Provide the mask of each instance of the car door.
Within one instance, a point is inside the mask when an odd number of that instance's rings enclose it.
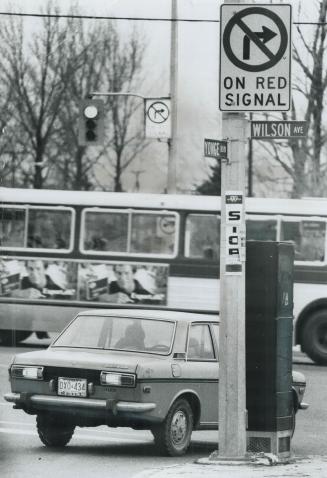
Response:
[[[183,367],[183,377],[189,382],[189,386],[196,392],[200,399],[201,405],[201,410],[200,425],[207,428],[216,427],[218,420],[218,383],[219,373],[218,354],[216,334],[213,327],[208,323],[193,323],[189,325],[186,361]]]

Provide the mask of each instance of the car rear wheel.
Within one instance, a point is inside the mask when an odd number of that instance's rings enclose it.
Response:
[[[193,427],[193,413],[189,402],[185,399],[179,399],[171,407],[166,418],[162,424],[152,430],[156,444],[161,452],[166,455],[173,456],[179,456],[184,454],[187,450],[190,444]]]
[[[302,341],[302,347],[305,352],[312,360],[318,364],[323,365],[327,365],[327,310],[321,310],[311,315],[305,324],[303,328]]]
[[[62,418],[51,415],[43,414],[38,414],[36,420],[37,430],[39,437],[43,444],[49,447],[62,447],[68,444],[72,437],[76,426],[68,423],[61,423]]]

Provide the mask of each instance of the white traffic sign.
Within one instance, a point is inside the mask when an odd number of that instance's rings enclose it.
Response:
[[[289,111],[291,103],[291,16],[292,12],[291,5],[285,4],[264,5],[224,4],[221,6],[220,25],[220,64],[219,87],[219,108],[223,111]]]
[[[145,136],[148,138],[171,138],[171,102],[170,98],[146,98],[145,101]]]

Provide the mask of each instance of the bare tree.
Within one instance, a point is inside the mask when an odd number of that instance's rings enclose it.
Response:
[[[31,156],[35,167],[34,171],[33,184],[34,188],[43,188],[43,178],[42,171],[45,163],[51,156],[51,151],[49,145],[68,81],[71,75],[79,66],[76,58],[72,58],[67,47],[67,31],[62,22],[57,18],[46,17],[42,20],[43,24],[41,28],[34,33],[33,40],[28,45],[24,40],[24,33],[23,22],[12,18],[1,26],[1,63],[5,85],[13,90],[11,99],[13,112],[13,118],[22,133],[27,155]]]
[[[15,153],[12,143],[12,138],[10,125],[12,112],[11,111],[11,107],[12,87],[7,88],[2,88],[0,99],[0,106],[2,113],[0,120],[0,169],[1,173],[0,180],[2,184],[15,183],[16,170],[17,166],[17,156]]]
[[[62,135],[67,138],[63,147],[73,160],[73,164],[67,165],[67,155],[63,166],[63,171],[71,171],[74,189],[89,189],[93,183],[100,189],[108,189],[108,184],[98,178],[97,170],[104,170],[113,183],[112,189],[116,191],[122,190],[121,179],[122,173],[141,151],[147,146],[143,134],[143,123],[136,120],[137,111],[142,105],[131,96],[123,97],[108,97],[106,102],[105,139],[103,147],[91,148],[78,146],[78,139],[77,122],[80,100],[95,91],[114,92],[130,91],[138,86],[144,52],[143,42],[138,32],[133,31],[130,37],[123,41],[114,22],[94,24],[86,31],[82,23],[78,27],[78,37],[77,48],[83,46],[83,65],[71,79],[68,91],[69,96],[60,115]]]
[[[21,173],[32,173],[32,184],[34,188],[51,187],[63,187],[77,189],[91,189],[96,181],[96,167],[101,159],[112,177],[116,178],[114,189],[121,190],[121,174],[145,146],[139,125],[135,125],[134,114],[138,107],[130,96],[122,103],[108,101],[108,124],[105,145],[96,149],[78,146],[78,117],[80,100],[93,90],[118,91],[131,88],[136,82],[141,69],[144,47],[136,32],[123,42],[113,22],[89,22],[71,17],[61,18],[49,15],[43,18],[38,28],[33,31],[33,39],[27,44],[23,21],[11,18],[3,23],[0,33],[0,50],[2,77],[1,88],[8,92],[11,86],[12,121],[18,134],[16,146],[21,145],[24,155]],[[60,14],[59,10],[49,3],[46,12]],[[101,188],[109,187],[102,183]]]
[[[299,162],[300,172],[304,179],[305,158],[302,153],[306,153],[308,160],[310,157],[309,178],[308,191],[313,195],[320,195],[322,192],[322,177],[325,181],[326,178],[321,176],[321,152],[325,137],[322,130],[323,103],[327,85],[327,72],[324,66],[326,43],[326,28],[327,0],[320,0],[319,7],[318,22],[314,34],[312,43],[307,42],[299,26],[297,28],[299,34],[304,48],[309,54],[311,67],[303,62],[302,57],[301,50],[294,46],[294,59],[299,66],[306,80],[307,88],[303,89],[298,81],[296,88],[299,92],[303,94],[307,101],[307,106],[305,115],[305,119],[308,123],[310,127],[310,134],[306,141],[303,142],[301,150],[296,151],[298,157],[296,158]]]
[[[123,173],[132,162],[138,154],[146,148],[148,144],[144,139],[143,126],[143,102],[138,98],[131,96],[108,96],[107,105],[108,105],[112,139],[107,145],[106,150],[108,156],[113,167],[114,191],[122,191],[121,177]],[[109,61],[105,68],[104,76],[106,80],[104,86],[108,91],[115,92],[135,92],[140,81],[140,75],[144,51],[144,46],[135,29],[128,43],[121,43],[117,32],[113,32],[112,36],[105,41],[105,49],[109,57]],[[133,119],[137,111],[139,111],[139,124],[135,126]]]
[[[292,180],[293,186],[291,193],[292,197],[301,197],[305,195],[318,196],[325,196],[327,178],[326,173],[326,167],[322,157],[322,151],[326,140],[326,136],[323,126],[324,100],[327,86],[327,71],[325,63],[327,0],[318,0],[318,17],[311,41],[308,40],[308,35],[303,33],[303,26],[297,25],[299,43],[293,45],[293,59],[299,72],[293,80],[293,92],[297,94],[297,98],[302,97],[304,101],[292,101],[292,108],[290,114],[282,113],[282,119],[303,120],[307,122],[308,128],[308,134],[306,138],[294,138],[284,142],[261,142],[260,146],[278,163]],[[300,109],[304,110],[304,114],[300,115]]]
[[[57,173],[62,180],[65,188],[72,188],[77,190],[90,189],[91,185],[91,173],[103,153],[103,146],[96,149],[78,145],[78,126],[79,108],[81,99],[86,98],[93,89],[101,89],[104,65],[106,61],[106,52],[103,47],[102,36],[105,30],[93,24],[90,28],[86,29],[82,20],[70,19],[68,23],[71,34],[70,50],[73,55],[80,58],[81,66],[70,78],[65,93],[55,137],[55,147],[58,159],[53,166]]]

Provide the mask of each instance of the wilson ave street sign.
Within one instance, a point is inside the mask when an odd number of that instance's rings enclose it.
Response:
[[[299,138],[307,136],[307,122],[303,121],[251,121],[251,139],[280,139]]]

